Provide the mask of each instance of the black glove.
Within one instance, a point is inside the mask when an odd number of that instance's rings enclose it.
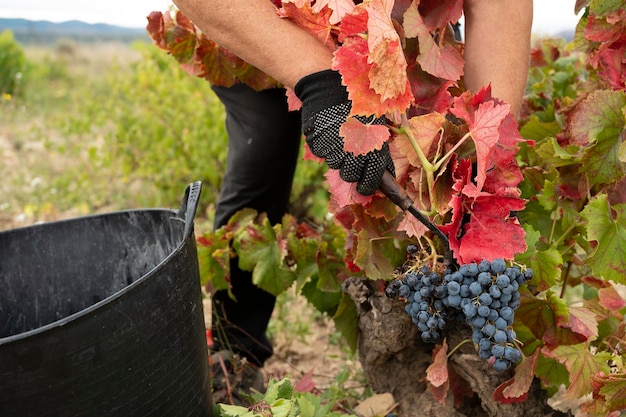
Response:
[[[331,169],[338,169],[343,180],[349,182],[357,182],[357,191],[363,195],[371,195],[379,188],[384,172],[388,169],[395,177],[395,171],[392,159],[389,152],[388,144],[384,143],[381,150],[372,151],[364,155],[355,155],[344,150],[344,139],[338,135],[340,128],[347,118],[350,112],[352,103],[348,98],[347,90],[341,83],[341,76],[337,71],[329,70],[323,70],[306,76],[299,80],[294,89],[296,95],[302,102],[302,125],[307,144],[314,155],[324,159]],[[386,125],[385,118],[367,117],[357,116],[356,118],[363,123]]]

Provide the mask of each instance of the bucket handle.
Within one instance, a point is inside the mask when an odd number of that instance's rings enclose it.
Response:
[[[201,181],[197,181],[187,185],[181,206],[178,212],[178,217],[184,220],[185,224],[184,229],[184,238],[187,239],[193,232],[194,219],[200,196],[202,187]]]

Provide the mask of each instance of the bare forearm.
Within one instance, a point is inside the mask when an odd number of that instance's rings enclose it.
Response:
[[[532,0],[465,0],[464,11],[466,19],[465,60],[465,79],[467,88],[474,92],[491,83],[492,95],[510,104],[514,114],[518,117],[528,75],[530,48],[530,38],[532,22]]]
[[[206,36],[251,64],[262,70],[288,87],[293,87],[298,80],[304,76],[331,67],[332,52],[316,38],[287,20],[280,18],[270,0],[231,0],[227,1],[207,0],[174,0],[175,5],[200,28]]]

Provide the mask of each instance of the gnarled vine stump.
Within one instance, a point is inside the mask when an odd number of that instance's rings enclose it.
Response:
[[[472,417],[483,416],[506,417],[532,417],[565,416],[561,412],[553,410],[547,403],[547,394],[540,388],[538,380],[534,382],[526,401],[514,404],[500,404],[493,399],[493,392],[501,384],[512,377],[512,370],[501,373],[495,372],[487,362],[479,358],[471,343],[465,343],[448,358],[449,378],[459,378],[458,383],[465,388],[469,396],[462,398],[456,405],[452,394],[447,395],[445,404],[441,404],[427,389],[426,370],[432,362],[433,345],[422,341],[418,330],[404,310],[404,303],[399,300],[390,300],[374,287],[374,282],[364,278],[351,278],[344,283],[344,291],[349,294],[357,306],[359,313],[358,323],[359,333],[359,358],[367,379],[376,393],[390,392],[399,404],[398,415],[402,417]],[[451,322],[445,334],[448,345],[452,349],[464,340],[472,338],[470,328],[460,323]]]

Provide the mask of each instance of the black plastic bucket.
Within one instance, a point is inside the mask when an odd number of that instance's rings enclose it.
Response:
[[[78,218],[0,232],[0,416],[38,417],[51,416],[186,416],[211,416],[210,383],[208,373],[208,356],[193,221],[202,184],[196,182],[187,187],[181,207],[178,211],[161,209],[131,210]]]

